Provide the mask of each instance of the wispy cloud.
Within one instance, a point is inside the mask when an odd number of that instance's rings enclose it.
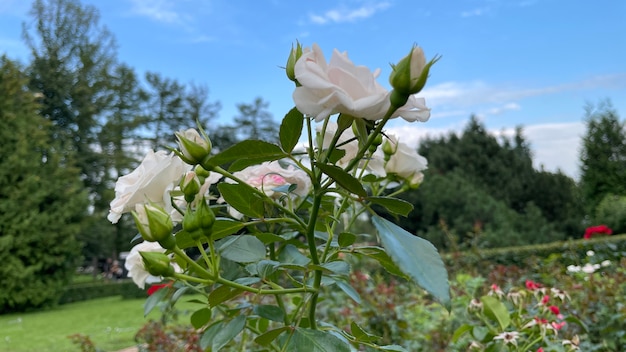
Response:
[[[490,8],[488,7],[483,7],[481,8],[477,8],[470,10],[461,12],[461,17],[468,18],[466,17],[471,17],[480,16],[484,15],[489,12]]]
[[[427,99],[427,102],[430,107],[441,106],[449,108],[458,107],[470,107],[482,104],[514,104],[518,100],[530,97],[560,93],[561,92],[583,90],[600,88],[609,89],[621,89],[626,87],[626,73],[618,73],[614,74],[595,76],[580,81],[551,86],[531,88],[526,88],[496,85],[491,85],[483,81],[463,82],[446,82],[424,89],[421,94]]]
[[[138,15],[146,17],[158,22],[169,24],[183,24],[191,19],[191,17],[175,9],[176,2],[161,0],[131,0],[132,5],[131,12]]]
[[[379,3],[375,3],[367,4],[357,8],[349,8],[345,6],[340,6],[327,11],[322,14],[309,14],[309,20],[314,23],[321,25],[331,23],[336,23],[353,22],[371,17],[376,13],[385,10],[392,5],[388,2],[381,2]]]
[[[576,180],[580,175],[579,162],[579,156],[581,145],[581,139],[585,132],[585,126],[583,122],[568,122],[566,123],[558,123],[536,124],[524,126],[523,135],[530,144],[533,155],[533,160],[535,168],[539,169],[543,167],[547,171],[555,172],[559,170]],[[508,129],[503,132],[511,137],[514,133],[514,129]]]
[[[512,102],[504,104],[503,105],[494,107],[487,110],[487,114],[492,115],[499,115],[507,111],[514,111],[519,110],[522,108],[519,104]]]

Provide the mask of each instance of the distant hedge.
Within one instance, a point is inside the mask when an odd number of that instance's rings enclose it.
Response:
[[[119,281],[85,283],[83,283],[68,285],[65,290],[59,301],[59,304],[64,304],[106,297],[114,296],[118,295],[125,299],[140,298],[148,297],[146,291],[139,289],[132,280],[119,280]]]
[[[453,271],[469,267],[489,269],[489,264],[514,265],[522,267],[537,262],[537,258],[546,258],[559,253],[564,260],[563,265],[573,264],[579,259],[585,257],[587,251],[592,250],[604,258],[618,260],[622,257],[626,257],[626,233],[621,235],[594,237],[596,238],[554,242],[546,244],[488,249],[482,249],[460,252],[442,254],[443,259],[447,267]]]

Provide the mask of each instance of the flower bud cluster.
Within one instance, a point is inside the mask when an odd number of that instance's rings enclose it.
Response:
[[[190,209],[186,212],[182,222],[183,230],[189,234],[193,240],[197,240],[203,237],[210,237],[212,233],[212,229],[216,219],[215,215],[209,206],[205,198],[203,196],[198,203],[195,209]]]

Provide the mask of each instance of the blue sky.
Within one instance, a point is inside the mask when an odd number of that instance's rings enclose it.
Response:
[[[293,86],[279,67],[284,65],[292,43],[298,40],[306,47],[318,42],[328,59],[334,48],[347,52],[354,63],[383,70],[378,82],[388,87],[389,64],[403,58],[414,43],[422,46],[428,58],[440,54],[443,58],[433,67],[427,87],[421,94],[432,109],[432,117],[428,122],[411,124],[395,121],[391,129],[408,142],[417,143],[423,136],[462,130],[471,114],[476,114],[493,133],[511,133],[515,126],[523,125],[537,163],[552,171],[558,168],[576,178],[580,137],[584,132],[584,104],[610,98],[622,118],[626,112],[626,1],[526,0],[406,1],[397,0],[375,1],[360,0],[316,1],[273,0],[267,1],[199,0],[82,0],[86,4],[94,4],[101,12],[101,21],[117,38],[119,60],[133,66],[140,73],[155,71],[185,83],[206,84],[210,90],[210,99],[221,101],[220,123],[228,123],[236,113],[236,103],[247,103],[260,96],[270,103],[270,110],[278,121],[293,105],[291,98]],[[0,52],[25,62],[29,55],[21,39],[21,23],[28,20],[29,1],[21,0],[0,0]]]

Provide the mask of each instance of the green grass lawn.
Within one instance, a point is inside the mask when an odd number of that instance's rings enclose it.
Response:
[[[149,319],[158,320],[161,314],[156,308],[147,318],[143,317],[143,307],[144,299],[124,300],[117,296],[64,305],[51,310],[18,314],[4,315],[0,316],[0,351],[11,352],[54,352],[79,351],[78,346],[74,345],[67,336],[75,334],[80,334],[89,336],[98,348],[108,351],[114,351],[134,345],[134,335]]]

